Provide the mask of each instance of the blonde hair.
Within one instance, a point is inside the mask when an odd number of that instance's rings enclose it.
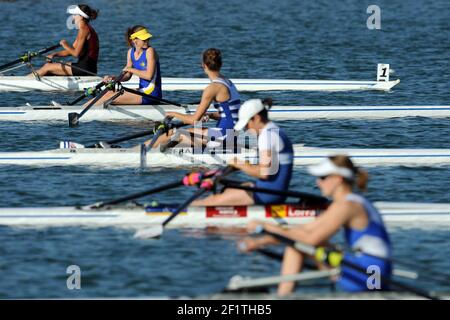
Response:
[[[349,156],[343,155],[337,155],[328,158],[332,161],[336,166],[349,169],[354,173],[355,179],[354,181],[350,181],[346,180],[347,183],[351,184],[355,183],[358,188],[362,191],[366,191],[369,178],[369,176],[367,172],[355,166]]]

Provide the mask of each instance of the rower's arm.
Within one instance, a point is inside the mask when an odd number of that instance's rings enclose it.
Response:
[[[338,204],[334,203],[309,226],[303,226],[284,231],[283,235],[297,241],[316,246],[320,245],[330,239],[341,227],[345,225],[350,218],[352,210],[347,203],[342,203]]]
[[[126,70],[130,70],[128,69],[132,68],[131,51],[131,49],[129,49],[127,53],[127,63],[125,68],[123,69]],[[125,82],[130,80],[133,74],[131,72],[127,72],[122,79],[122,82]]]
[[[67,44],[62,44],[64,48],[68,53],[70,55],[76,58],[78,58],[82,51],[85,43],[89,34],[89,28],[85,26],[84,27],[80,27],[77,37],[72,46],[71,46]]]
[[[65,57],[70,56],[70,53],[66,50],[60,50],[62,51],[58,51],[49,55],[51,57]]]
[[[217,88],[214,84],[210,84],[203,92],[201,101],[194,114],[184,114],[176,112],[166,112],[166,116],[174,117],[180,120],[184,123],[188,125],[193,125],[197,122],[200,121],[206,112],[217,93]]]
[[[253,165],[249,163],[236,160],[229,165],[231,165],[247,174],[248,175],[255,178],[260,179],[266,180],[270,176],[271,158],[271,150],[263,150],[259,152],[260,159],[259,164]]]

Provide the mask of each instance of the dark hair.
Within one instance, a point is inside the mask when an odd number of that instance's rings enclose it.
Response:
[[[335,156],[328,157],[336,166],[349,169],[353,172],[356,178],[354,182],[359,189],[363,191],[367,190],[368,179],[369,181],[369,176],[367,172],[355,166],[351,159],[348,156],[344,155],[337,155]],[[353,181],[349,181],[346,180],[348,184],[353,184]]]
[[[220,71],[220,70],[222,66],[222,55],[220,50],[215,48],[209,48],[203,52],[203,56],[202,60],[204,64],[208,67],[209,70],[214,71]]]
[[[99,10],[92,9],[92,8],[87,5],[83,4],[79,4],[78,6],[80,9],[82,11],[87,15],[89,16],[89,19],[84,19],[89,21],[94,20],[98,17],[99,11]]]
[[[141,25],[136,25],[132,27],[127,29],[126,35],[126,39],[127,43],[131,48],[132,44],[132,40],[130,40],[130,36],[134,33],[135,33],[141,30],[145,29],[147,28]],[[146,41],[148,41],[147,39]]]
[[[273,102],[272,98],[266,98],[262,100],[262,103],[265,107],[265,109],[264,109],[257,114],[261,117],[261,120],[265,123],[269,121],[268,111],[269,111],[273,104]]]

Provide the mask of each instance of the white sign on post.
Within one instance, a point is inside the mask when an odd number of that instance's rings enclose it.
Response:
[[[389,82],[390,65],[388,64],[378,64],[377,73],[377,81]]]

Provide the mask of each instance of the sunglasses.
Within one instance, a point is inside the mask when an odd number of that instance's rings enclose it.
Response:
[[[330,175],[325,175],[327,176],[321,176],[317,178],[321,180],[322,180],[322,181],[328,178]]]

